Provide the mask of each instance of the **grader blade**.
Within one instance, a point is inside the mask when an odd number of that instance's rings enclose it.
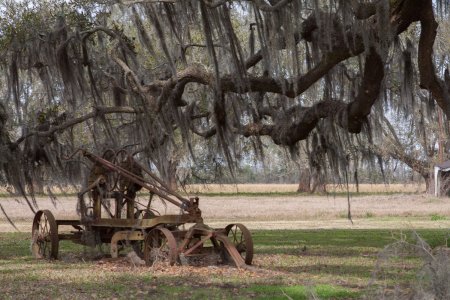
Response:
[[[234,244],[230,241],[228,237],[222,234],[217,234],[215,238],[219,241],[222,242],[223,245],[235,264],[237,268],[242,268],[246,266],[246,262],[245,261],[242,257],[241,255],[236,248],[235,244]]]

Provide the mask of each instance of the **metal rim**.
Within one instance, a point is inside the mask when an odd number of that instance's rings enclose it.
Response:
[[[164,228],[155,228],[148,233],[145,239],[144,244],[144,259],[147,265],[153,266],[156,263],[168,263],[169,265],[173,265],[176,263],[178,256],[177,246],[176,241],[172,233],[168,229]]]
[[[133,162],[133,158],[132,157],[128,152],[128,151],[124,149],[121,149],[115,153],[114,164],[117,166],[124,168],[125,170],[129,170]],[[116,178],[115,187],[116,187],[122,192],[124,192],[127,188],[128,183],[124,185],[124,182],[129,182],[125,179],[123,179],[120,173],[116,173]]]
[[[31,246],[33,255],[37,258],[56,259],[58,258],[58,252],[59,242],[57,225],[54,217],[52,213],[48,210],[41,210],[36,213],[33,221],[32,234],[32,246]]]
[[[253,243],[251,234],[249,230],[242,224],[236,223],[238,224],[229,224],[225,229],[227,235],[235,246],[237,250],[248,266],[252,263],[253,255]]]

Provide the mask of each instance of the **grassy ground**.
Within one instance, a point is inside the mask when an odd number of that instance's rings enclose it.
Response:
[[[449,199],[415,194],[420,187],[392,185],[388,188],[375,185],[362,187],[360,191],[371,195],[351,197],[354,226],[347,219],[347,198],[344,191],[336,189],[336,196],[294,195],[296,186],[246,185],[234,191],[232,186],[218,185],[198,192],[215,197],[201,197],[201,206],[206,224],[216,227],[233,222],[242,222],[252,229],[255,247],[254,270],[239,270],[230,266],[189,267],[185,266],[166,267],[134,267],[124,257],[117,260],[94,257],[99,253],[68,242],[60,242],[60,261],[36,261],[30,255],[29,233],[1,232],[13,229],[0,215],[0,299],[56,298],[75,299],[109,298],[192,299],[361,299],[380,299],[379,293],[393,295],[399,292],[407,294],[425,278],[418,279],[417,275],[424,263],[416,254],[404,255],[386,250],[385,246],[402,239],[411,237],[411,230],[398,231],[398,228],[435,228],[416,230],[433,247],[445,245],[450,231],[450,203]],[[1,198],[2,204],[21,230],[28,232],[31,227],[32,214],[26,205],[9,198]],[[57,217],[75,217],[75,197],[60,197],[55,207],[47,197],[38,198],[39,209],[51,209]],[[216,193],[225,193],[226,197],[216,197]],[[165,207],[161,205],[161,212],[165,213]],[[397,228],[396,230],[371,228]],[[284,228],[292,230],[278,230]]]
[[[314,296],[321,299],[345,299],[369,297],[374,290],[393,290],[397,287],[406,287],[415,282],[415,275],[422,262],[415,256],[393,256],[388,269],[380,269],[383,262],[378,254],[385,246],[402,238],[411,236],[411,231],[385,230],[262,230],[253,232],[256,253],[254,260],[255,270],[239,270],[229,266],[189,267],[185,266],[165,267],[133,267],[124,258],[113,261],[109,259],[88,259],[93,254],[89,249],[66,242],[60,242],[60,261],[35,261],[29,254],[30,242],[28,233],[0,233],[0,282],[1,298],[11,299],[48,298],[86,299],[91,298],[218,299],[306,299]],[[445,244],[450,230],[435,230],[419,230],[418,233],[433,247]]]

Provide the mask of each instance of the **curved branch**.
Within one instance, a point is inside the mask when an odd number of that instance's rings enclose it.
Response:
[[[444,81],[437,77],[435,67],[433,60],[433,47],[436,35],[437,27],[438,25],[434,17],[434,13],[431,0],[429,0],[422,3],[420,19],[421,29],[418,53],[418,64],[420,76],[420,87],[429,91],[447,116],[450,117],[450,87],[446,85]]]
[[[115,54],[115,50],[113,49],[110,54],[113,60],[122,68],[125,73],[125,76],[134,87],[132,87],[133,90],[140,93],[144,94],[148,92],[150,90],[149,89],[141,85],[139,80],[137,76],[128,66],[128,65]]]
[[[378,98],[384,76],[384,62],[374,48],[371,48],[366,58],[364,69],[363,79],[358,91],[358,94],[354,100],[348,106],[348,131],[352,133],[360,133],[362,126],[370,112],[373,105]]]
[[[376,154],[381,156],[385,156],[387,155],[406,164],[408,166],[413,170],[420,174],[423,178],[429,178],[430,174],[430,168],[429,164],[425,161],[415,158],[414,155],[410,155],[397,147],[390,148],[390,147],[383,148],[383,149],[375,145],[371,145],[370,150]]]
[[[133,114],[142,113],[142,110],[129,107],[111,107],[99,106],[94,108],[91,112],[79,117],[71,119],[68,121],[56,126],[52,126],[49,130],[45,131],[34,130],[25,135],[21,137],[15,142],[11,144],[12,149],[16,147],[21,143],[28,138],[32,136],[47,137],[51,136],[57,132],[59,132],[96,117],[101,116],[108,114],[120,113],[127,114]]]
[[[318,103],[309,108],[299,107],[291,109],[292,113],[283,112],[283,118],[274,117],[274,126],[264,126],[260,124],[244,126],[240,129],[245,135],[268,134],[277,144],[291,145],[301,139],[305,139],[321,118],[331,118],[340,126],[352,133],[359,133],[373,105],[378,97],[384,75],[384,63],[374,45],[367,49],[361,32],[352,26],[342,31],[339,21],[333,19],[334,24],[332,44],[323,49],[324,54],[320,62],[305,74],[290,78],[278,79],[267,76],[255,76],[248,74],[244,74],[244,84],[236,82],[233,74],[223,75],[220,79],[216,78],[216,74],[199,65],[192,65],[167,80],[156,83],[161,89],[157,102],[157,112],[170,100],[180,101],[187,84],[193,82],[219,89],[221,92],[244,93],[252,92],[273,93],[279,94],[294,98],[303,93],[339,63],[351,57],[367,51],[363,79],[355,99],[349,103],[327,100]],[[391,9],[390,27],[392,31],[392,36],[406,30],[409,25],[418,18],[416,10],[412,9],[412,5],[417,4],[418,0],[398,0]],[[304,39],[311,42],[314,38],[313,31],[318,30],[314,14],[305,21],[301,31],[295,40]],[[375,17],[364,33],[373,37],[377,42],[379,28]],[[135,74],[121,61],[115,58],[120,65],[130,76],[136,84],[140,84]],[[247,68],[262,59],[262,54],[257,53],[245,63]],[[194,128],[197,133],[203,136],[216,133],[214,127],[206,133],[202,133]],[[137,86],[140,93],[145,93],[150,85]],[[277,3],[285,3],[288,1],[280,1]],[[220,81],[220,87],[215,86]],[[335,17],[328,14],[327,17]]]

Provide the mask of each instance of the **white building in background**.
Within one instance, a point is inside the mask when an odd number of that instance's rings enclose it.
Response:
[[[445,172],[449,172],[450,170],[450,160],[439,164],[435,165],[434,169],[434,173],[435,191],[435,196],[438,197],[439,197],[441,193],[440,188],[441,190],[441,179],[442,179],[439,173]]]

